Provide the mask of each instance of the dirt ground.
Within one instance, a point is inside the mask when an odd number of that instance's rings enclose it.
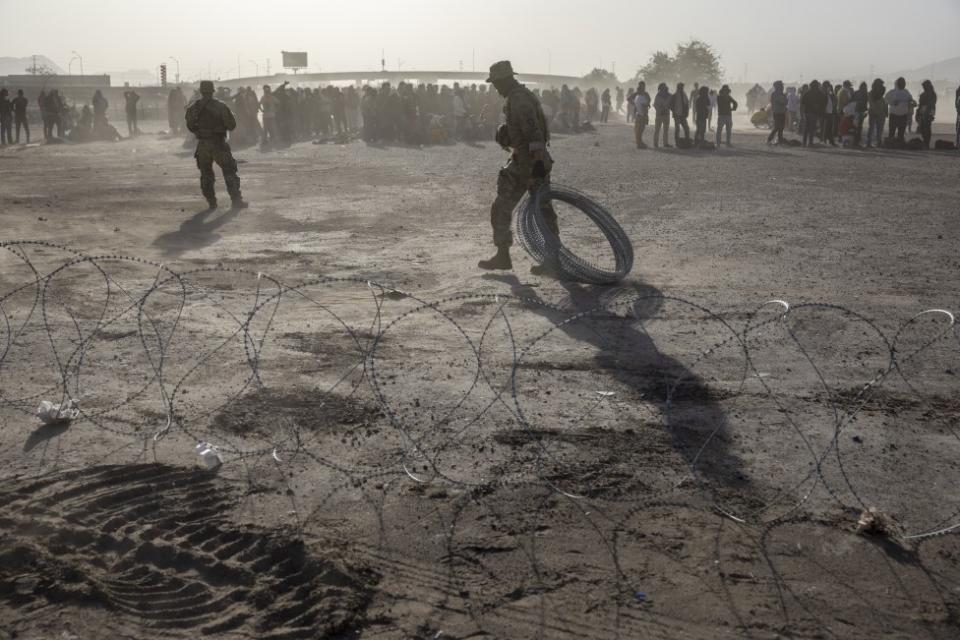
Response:
[[[772,148],[742,120],[732,148],[714,152],[638,151],[622,122],[553,141],[554,181],[581,189],[608,207],[634,241],[635,267],[618,287],[590,287],[529,274],[530,260],[515,247],[513,272],[481,274],[475,262],[492,254],[488,217],[502,152],[493,142],[420,148],[301,143],[279,151],[237,150],[247,210],[205,212],[190,148],[156,133],[114,144],[38,145],[0,150],[0,639],[210,637],[237,638],[912,638],[953,639],[960,631],[960,427],[960,337],[945,310],[960,310],[957,153]],[[593,260],[603,262],[602,241],[576,211],[560,208],[563,239]],[[81,413],[72,423],[44,425],[32,414],[41,400],[76,399]],[[194,449],[199,441],[217,446],[224,464],[208,471]],[[858,518],[870,507],[881,513],[879,527],[858,532]]]

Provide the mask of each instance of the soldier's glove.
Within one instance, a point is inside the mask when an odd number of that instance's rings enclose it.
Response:
[[[506,124],[502,124],[498,126],[495,137],[495,141],[504,149],[510,149],[509,131]]]
[[[547,176],[545,164],[543,160],[539,160],[534,163],[531,174],[533,178],[540,180],[544,179]]]

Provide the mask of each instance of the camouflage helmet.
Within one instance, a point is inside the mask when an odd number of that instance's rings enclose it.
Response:
[[[213,81],[208,80],[204,80],[200,82],[199,91],[202,93],[213,93],[215,90]]]
[[[514,77],[516,75],[513,69],[510,61],[505,60],[497,62],[490,67],[490,74],[486,81],[486,82],[491,83],[496,81]]]

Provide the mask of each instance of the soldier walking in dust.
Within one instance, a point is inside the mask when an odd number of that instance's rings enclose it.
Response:
[[[512,211],[526,192],[534,193],[543,185],[548,185],[553,162],[547,149],[550,137],[547,121],[539,101],[533,93],[514,78],[515,74],[509,61],[503,61],[492,64],[488,80],[506,100],[503,110],[507,121],[497,129],[496,140],[502,147],[511,151],[510,161],[500,170],[497,185],[497,196],[491,208],[491,220],[497,253],[492,259],[479,261],[479,268],[487,270],[507,270],[513,268],[509,250],[513,240],[511,225]],[[549,200],[542,200],[541,211],[548,228],[555,234],[559,234],[556,214]],[[536,264],[530,271],[536,275],[545,274],[545,268]]]
[[[242,198],[236,160],[233,158],[230,147],[226,140],[227,132],[236,129],[236,121],[228,106],[213,97],[214,86],[212,81],[202,81],[200,85],[201,99],[191,104],[187,110],[185,118],[187,129],[196,136],[198,141],[195,157],[200,173],[201,190],[211,209],[217,208],[215,185],[214,162],[221,168],[226,186],[234,209],[246,208],[247,204]]]

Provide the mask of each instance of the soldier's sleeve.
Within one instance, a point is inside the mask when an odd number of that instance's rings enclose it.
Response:
[[[523,143],[527,145],[530,152],[543,151],[546,147],[546,134],[541,120],[538,116],[536,103],[531,99],[523,99],[512,109],[512,116],[516,119],[515,126],[521,131]]]
[[[190,106],[186,111],[185,116],[185,123],[188,130],[192,133],[196,134],[197,132],[196,103]]]
[[[233,131],[236,127],[236,121],[233,113],[229,107],[225,103],[222,107],[222,117],[225,129],[228,131]]]

